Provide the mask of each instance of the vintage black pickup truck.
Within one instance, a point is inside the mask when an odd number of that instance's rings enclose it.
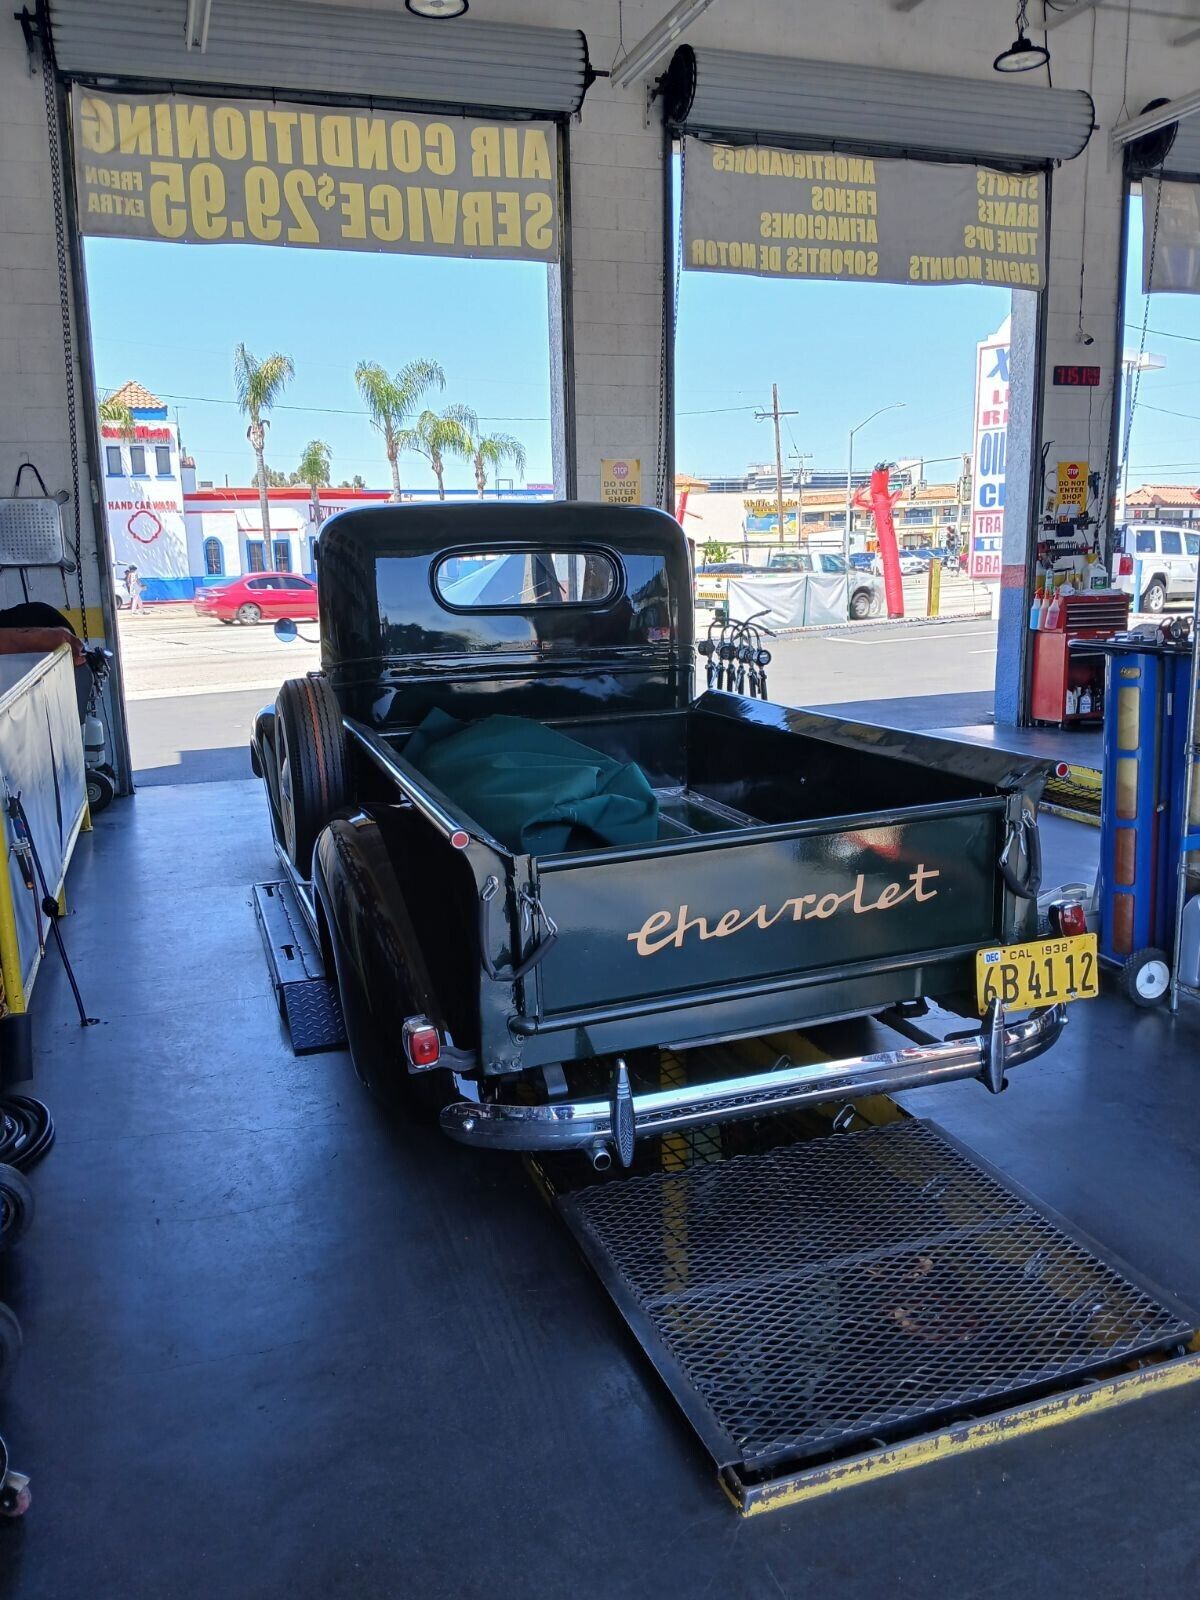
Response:
[[[692,574],[680,527],[657,510],[567,503],[483,504],[358,509],[333,517],[321,532],[318,562],[322,671],[288,681],[253,729],[252,763],[266,785],[277,849],[336,976],[356,1071],[377,1094],[438,1106],[443,1131],[466,1144],[516,1150],[585,1149],[601,1169],[646,1135],[972,1076],[998,1092],[1009,1068],[1042,1053],[1062,1030],[1064,999],[1091,981],[1060,961],[1068,940],[1008,951],[1037,932],[1039,763],[996,750],[853,722],[718,691],[693,697]],[[908,1043],[888,1052],[814,1063],[780,1057],[770,1071],[711,1078],[712,1045],[881,1012],[908,1018]],[[945,1041],[926,1036],[912,1018],[931,997],[977,1020]],[[677,1063],[705,1057],[708,1079],[663,1084],[664,1053]],[[1014,1018],[1004,1001],[1053,1000]]]

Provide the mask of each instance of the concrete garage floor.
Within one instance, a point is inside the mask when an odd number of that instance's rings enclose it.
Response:
[[[54,1109],[59,1142],[33,1175],[39,1209],[33,1231],[7,1266],[5,1294],[24,1322],[27,1348],[2,1412],[16,1464],[33,1474],[34,1507],[22,1522],[0,1525],[0,1594],[25,1600],[394,1597],[772,1596],[1185,1597],[1200,1592],[1194,1485],[1200,1477],[1200,1394],[1190,1389],[744,1524],[723,1499],[710,1466],[559,1225],[513,1159],[480,1156],[378,1114],[341,1055],[294,1060],[280,1032],[249,900],[249,884],[274,874],[262,799],[256,783],[153,787],[104,814],[77,854],[67,935],[88,1004],[103,1024],[81,1033],[59,967],[51,959],[35,993],[39,1093]],[[910,1100],[1165,1287],[1200,1306],[1200,1144],[1195,1119],[1200,1012],[1140,1013],[1111,997],[1081,1008],[1061,1046],[995,1101],[975,1085],[951,1085]]]

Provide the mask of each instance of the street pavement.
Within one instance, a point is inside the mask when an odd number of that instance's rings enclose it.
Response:
[[[135,780],[140,784],[212,781],[249,776],[248,739],[254,712],[272,700],[283,678],[301,675],[319,665],[318,646],[302,641],[281,645],[269,625],[229,626],[195,616],[190,607],[162,606],[119,618]],[[815,706],[867,701],[903,701],[905,725],[931,727],[969,724],[988,720],[994,676],[996,628],[987,618],[944,621],[880,622],[811,631],[793,638],[770,641],[774,659],[768,671],[768,697],[785,704]],[[303,631],[315,637],[316,624],[306,624]],[[705,683],[701,668],[696,687]]]

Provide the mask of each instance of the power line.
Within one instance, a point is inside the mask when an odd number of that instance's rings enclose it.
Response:
[[[1185,342],[1200,343],[1200,336],[1195,336],[1163,330],[1149,328],[1145,331],[1155,337],[1173,339]],[[1140,332],[1140,325],[1128,321],[1124,324],[1128,328],[1137,328]]]
[[[310,414],[351,416],[369,419],[370,414],[362,409],[301,406],[277,402],[271,410]],[[236,407],[239,403],[234,399],[223,397],[187,395],[163,390],[161,398],[189,403],[217,404]],[[477,413],[480,421],[549,423],[551,418],[542,416],[511,416]],[[743,405],[676,413],[680,416],[697,416],[757,410],[754,405]],[[101,383],[100,388],[107,390],[115,386]]]
[[[1142,401],[1139,409],[1166,415],[1186,420],[1200,421],[1200,414],[1194,413],[1187,413],[1154,406]]]

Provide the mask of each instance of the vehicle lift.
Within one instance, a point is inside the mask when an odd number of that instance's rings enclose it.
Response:
[[[579,1153],[525,1159],[530,1176],[558,1214],[713,1461],[721,1487],[741,1515],[754,1516],[1061,1425],[1200,1380],[1200,1315],[1153,1286],[937,1127],[882,1094],[763,1120],[694,1128],[637,1143],[631,1169],[598,1176]],[[282,1016],[297,1055],[342,1048],[341,1018],[293,881],[255,885],[254,901]],[[690,1074],[729,1075],[731,1052],[745,1072],[824,1057],[821,1030],[660,1056],[660,1087],[677,1087]],[[908,1007],[880,1022],[913,1039],[960,1020],[934,1010],[914,1017]]]

